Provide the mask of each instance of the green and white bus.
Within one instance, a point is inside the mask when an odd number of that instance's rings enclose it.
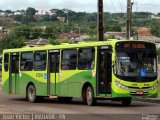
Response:
[[[2,80],[2,89],[4,93],[26,95],[29,102],[36,102],[36,100],[41,99],[45,97],[56,98],[60,100],[69,101],[74,97],[80,97],[89,105],[94,105],[96,102],[96,100],[117,100],[122,101],[122,105],[130,105],[132,98],[137,97],[149,97],[153,98],[158,96],[158,91],[157,84],[158,86],[157,74],[157,66],[156,47],[154,43],[147,42],[143,41],[138,41],[114,40],[99,42],[82,42],[74,44],[47,45],[40,47],[27,47],[16,49],[3,50]]]

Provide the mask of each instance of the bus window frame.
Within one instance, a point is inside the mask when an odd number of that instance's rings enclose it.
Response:
[[[9,53],[4,53],[4,64],[3,68],[4,66],[4,71],[7,72],[9,71],[9,59],[10,59],[9,55],[10,57]],[[5,59],[5,55],[7,54],[8,55],[7,68],[6,70],[5,66],[5,62],[6,64]]]
[[[33,71],[34,67],[34,51],[23,51],[25,52],[21,52],[20,59],[20,71]],[[23,70],[21,69],[22,61],[22,54],[24,53],[32,53],[33,54],[32,63],[32,69],[30,70]]]
[[[78,58],[78,48],[70,48],[68,49],[62,49],[61,52],[61,56],[60,61],[61,59],[60,68],[62,70],[77,70]],[[63,69],[62,67],[62,63],[64,59],[63,59],[63,51],[65,51],[66,50],[76,50],[76,65],[75,69],[68,69],[70,68],[66,69]],[[69,59],[65,59],[66,60],[71,60]]]
[[[50,73],[59,73],[60,68],[59,70],[60,62],[60,58],[61,60],[60,55],[60,50],[56,51],[58,52],[51,52],[49,51],[54,51],[54,49],[52,50],[48,50],[48,55],[50,54],[51,55],[53,53],[55,54],[53,55],[58,55],[58,59],[56,63],[56,65],[58,61],[58,66],[55,67],[57,67],[55,71],[55,69],[53,70],[51,70],[51,67],[46,68],[49,69]],[[48,58],[48,59],[52,60],[51,59],[50,57],[49,59],[49,55]],[[50,62],[51,65],[51,60]],[[57,49],[56,48],[56,50],[57,50]]]
[[[78,57],[77,62],[77,69],[80,70],[94,70],[95,66],[95,63],[96,51],[95,47],[81,47],[79,48],[78,49],[78,53],[77,51],[78,56],[77,59]],[[92,57],[93,59],[91,65],[92,67],[92,63],[93,63],[93,67],[87,68],[89,69],[80,69],[79,66],[79,50],[81,49],[90,49],[94,50],[94,56]],[[93,55],[93,54],[92,53],[92,55]]]
[[[48,51],[46,50],[37,50],[39,51],[34,51],[34,55],[33,60],[34,61],[33,64],[33,70],[36,71],[46,71],[47,69],[47,62],[48,64],[47,59],[48,59],[47,56]],[[37,52],[45,52],[46,53],[46,57],[45,64],[46,62],[45,69],[35,69],[35,62],[36,64],[35,57]]]

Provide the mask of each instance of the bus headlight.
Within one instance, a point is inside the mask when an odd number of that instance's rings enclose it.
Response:
[[[119,87],[123,89],[129,90],[129,87],[126,86],[121,84],[122,83],[120,83],[116,81],[115,80],[115,84]]]
[[[158,83],[157,82],[154,86],[149,88],[151,90],[152,90],[158,87]]]

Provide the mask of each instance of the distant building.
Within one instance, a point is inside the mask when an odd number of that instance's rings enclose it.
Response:
[[[0,16],[6,16],[5,12],[0,12]]]
[[[151,15],[151,18],[154,19],[160,19],[160,15],[159,14],[157,15]]]
[[[138,32],[138,36],[152,36],[152,35],[149,28],[143,27],[139,27],[137,31]]]
[[[56,14],[50,11],[44,10],[38,10],[36,13],[37,16],[42,16],[47,15],[51,16]]]
[[[38,10],[36,13],[36,15],[41,16],[48,14],[47,13],[47,11],[45,10]]]
[[[73,40],[73,41],[80,36],[79,34],[75,33],[62,33],[64,34],[60,34],[58,38],[58,39],[62,39]]]
[[[110,37],[118,39],[125,39],[126,37],[126,32],[107,32],[103,35],[106,37]]]
[[[57,17],[58,20],[64,22],[65,21],[65,17]]]
[[[160,38],[159,37],[151,36],[140,36],[138,37],[140,41],[141,40],[142,40],[155,43],[157,48],[160,48]]]
[[[1,26],[0,27],[0,32],[2,32],[4,28]]]
[[[29,40],[31,41],[25,42],[26,46],[33,47],[45,45],[50,43],[49,42],[48,39],[38,38],[40,39]]]
[[[75,41],[82,41],[86,39],[90,39],[92,37],[88,35],[80,35],[79,37],[75,38]]]
[[[18,10],[14,12],[14,15],[24,15],[25,13],[25,11],[21,10],[23,11]]]
[[[2,38],[4,34],[5,33],[0,32],[0,38]]]

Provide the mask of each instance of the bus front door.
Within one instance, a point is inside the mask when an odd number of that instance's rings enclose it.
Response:
[[[112,77],[112,51],[109,49],[100,49],[98,52],[99,56],[98,57],[98,68],[97,66],[98,70],[97,83],[97,87],[98,89],[97,94],[111,94],[111,85],[112,79],[111,81]]]
[[[48,78],[47,83],[48,83],[47,87],[48,85],[47,89],[48,87],[48,95],[58,96],[57,95],[57,90],[58,86],[57,88],[57,83],[59,79],[59,62],[60,50],[50,50],[48,54]]]
[[[18,93],[19,87],[19,53],[11,53],[10,56],[10,62],[9,77],[9,93],[15,94]]]

